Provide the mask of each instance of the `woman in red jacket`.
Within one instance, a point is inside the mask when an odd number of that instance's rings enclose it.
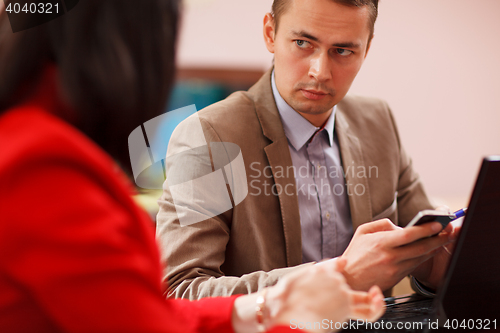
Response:
[[[166,300],[161,296],[159,259],[151,223],[146,214],[131,199],[131,185],[120,169],[129,170],[127,136],[134,128],[159,114],[163,108],[174,76],[174,60],[179,4],[174,0],[139,1],[123,0],[84,0],[65,15],[53,21],[22,32],[13,33],[5,12],[0,15],[0,326],[0,332],[239,332],[254,332],[272,328],[276,332],[325,320],[340,324],[348,318],[375,319],[383,310],[382,295],[376,287],[367,293],[351,291],[338,271],[343,262],[328,262],[287,276],[264,295],[206,299],[201,301]],[[326,329],[315,325],[315,332]]]

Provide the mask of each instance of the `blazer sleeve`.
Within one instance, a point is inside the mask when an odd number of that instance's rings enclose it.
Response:
[[[221,192],[230,193],[230,185],[225,185],[223,190],[213,190],[218,185],[208,186],[206,182],[200,186],[194,185],[196,197],[186,193],[193,189],[181,184],[181,191],[172,189],[180,184],[202,177],[217,171],[212,158],[214,153],[211,149],[213,143],[220,143],[220,139],[208,122],[200,118],[192,116],[181,123],[173,133],[169,143],[166,162],[167,170],[167,179],[163,187],[163,193],[158,202],[159,208],[157,219],[157,238],[160,248],[161,260],[165,267],[163,275],[163,289],[166,296],[193,299],[216,296],[225,296],[237,294],[247,294],[275,284],[284,275],[302,266],[275,269],[267,272],[257,271],[241,276],[226,276],[221,267],[226,259],[226,247],[231,236],[231,224],[233,211],[230,206],[219,207]],[[196,129],[200,129],[201,123],[202,133],[195,134]],[[200,148],[208,143],[208,148]]]

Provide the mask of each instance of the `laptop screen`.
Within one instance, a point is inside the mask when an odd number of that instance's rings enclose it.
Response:
[[[461,321],[465,319],[487,319],[491,320],[500,319],[499,313],[500,291],[500,155],[484,158],[468,209],[444,283],[435,300],[435,306],[438,310],[438,316],[439,320],[454,319]]]

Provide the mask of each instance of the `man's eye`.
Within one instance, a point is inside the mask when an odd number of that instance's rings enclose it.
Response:
[[[308,42],[303,40],[297,40],[295,41],[297,45],[298,46],[301,48],[303,48],[307,47]]]
[[[346,49],[338,48],[336,50],[337,54],[341,55],[342,56],[347,56],[353,53],[352,51]]]

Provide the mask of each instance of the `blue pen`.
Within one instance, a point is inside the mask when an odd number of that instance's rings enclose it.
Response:
[[[467,212],[467,208],[462,208],[464,209],[461,209],[453,213],[455,215],[455,219],[454,220],[459,218],[465,216],[466,212]]]

